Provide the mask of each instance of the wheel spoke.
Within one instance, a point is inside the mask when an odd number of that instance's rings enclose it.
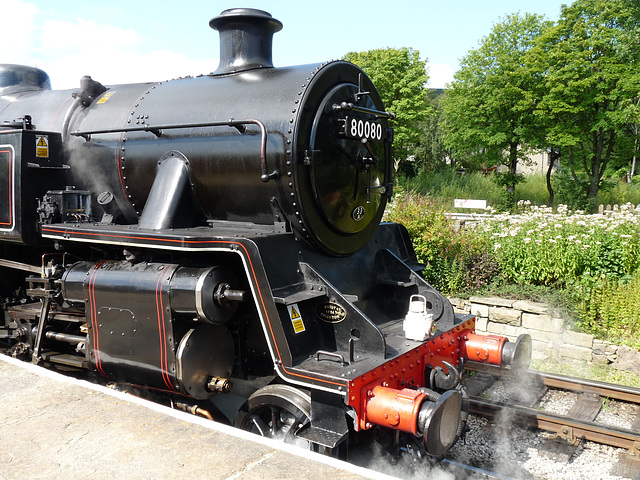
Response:
[[[248,415],[248,422],[249,428],[246,429],[252,431],[251,425],[256,429],[258,434],[262,436],[268,437],[273,436],[270,433],[270,428],[259,416],[255,414]]]
[[[242,414],[236,420],[236,425],[245,430],[251,431],[265,437],[276,438],[289,442],[293,441],[299,428],[310,421],[310,415],[311,403],[309,395],[290,386],[280,385],[268,385],[250,397]]]
[[[271,413],[271,425],[272,435],[270,436],[274,436],[279,433],[281,423],[280,420],[280,409],[272,405],[269,406]]]

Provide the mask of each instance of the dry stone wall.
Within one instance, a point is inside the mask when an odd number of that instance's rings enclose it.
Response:
[[[571,331],[565,321],[554,314],[546,304],[528,301],[512,300],[496,297],[471,297],[467,300],[449,298],[457,312],[472,314],[476,316],[476,333],[481,334],[495,334],[507,337],[514,342],[520,334],[528,333],[532,337],[533,358],[538,359],[552,358],[580,360],[600,364],[611,364],[622,369],[629,370],[628,364],[637,364],[637,373],[640,373],[640,354],[627,347],[619,347],[608,342],[595,339],[593,335]],[[624,368],[620,365],[624,356],[626,360],[629,356],[637,361],[626,362]]]

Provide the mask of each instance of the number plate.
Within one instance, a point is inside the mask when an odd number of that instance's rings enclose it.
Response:
[[[383,136],[383,128],[381,124],[376,121],[347,116],[345,122],[344,133],[346,137],[351,138],[373,140],[382,140]]]

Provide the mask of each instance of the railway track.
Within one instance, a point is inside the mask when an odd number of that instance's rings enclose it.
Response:
[[[545,447],[549,456],[560,461],[568,461],[575,452],[585,441],[589,441],[622,449],[614,474],[628,478],[640,479],[640,389],[636,388],[541,372],[529,371],[518,374],[518,382],[522,387],[511,391],[506,397],[497,399],[483,396],[483,392],[498,378],[506,374],[486,366],[473,364],[467,368],[477,372],[466,383],[470,396],[470,414],[493,419],[508,418],[512,423],[549,432],[551,436],[547,440]],[[636,414],[628,428],[609,424],[599,419],[599,414],[613,401],[624,402]],[[546,398],[551,392],[570,392],[575,398],[573,404],[566,413],[556,413],[542,409]]]

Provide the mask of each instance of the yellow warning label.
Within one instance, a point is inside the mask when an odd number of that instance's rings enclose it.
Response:
[[[112,91],[104,94],[97,102],[97,104],[102,104],[106,103],[108,99],[112,96],[114,92]]]
[[[294,331],[297,334],[305,331],[305,326],[302,318],[299,312],[300,312],[299,308],[297,304],[292,304],[287,307],[288,309],[289,315],[293,325]]]
[[[49,156],[48,135],[36,135],[36,158],[48,158]]]

